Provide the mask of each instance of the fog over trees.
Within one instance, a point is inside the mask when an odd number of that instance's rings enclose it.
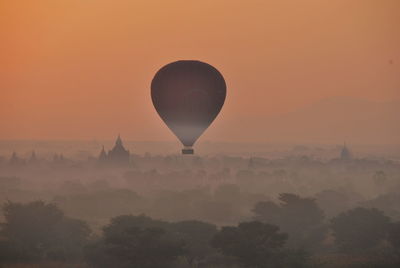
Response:
[[[349,145],[337,147],[335,156],[327,158],[323,148],[320,154],[311,155],[301,146],[277,156],[248,156],[237,154],[217,154],[186,156],[174,155],[134,154],[132,148],[127,149],[121,139],[114,145],[101,149],[84,159],[59,152],[51,154],[40,154],[41,149],[29,154],[17,152],[2,156],[0,163],[0,199],[1,203],[0,230],[0,267],[136,267],[140,268],[175,267],[227,267],[397,267],[400,263],[400,163],[397,159],[389,159],[372,155],[360,157]],[[108,160],[111,151],[114,159]]]

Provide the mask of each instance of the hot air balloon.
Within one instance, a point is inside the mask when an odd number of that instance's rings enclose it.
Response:
[[[203,62],[191,60],[181,60],[166,65],[159,70],[155,75],[151,84],[151,95],[153,104],[158,114],[168,127],[174,133],[184,146],[182,150],[182,154],[194,154],[192,146],[201,135],[210,125],[219,113],[224,103],[226,95],[226,84],[224,79],[220,72],[212,66]]]

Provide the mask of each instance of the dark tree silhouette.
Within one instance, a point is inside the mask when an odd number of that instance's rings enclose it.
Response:
[[[303,198],[297,195],[288,193],[283,193],[279,195],[279,204],[270,201],[257,203],[253,209],[254,219],[263,222],[277,225],[285,232],[289,233],[289,238],[288,243],[292,246],[302,248],[312,249],[320,246],[320,244],[325,237],[325,234],[327,229],[324,223],[324,212],[319,208],[314,199],[310,198]]]
[[[181,240],[170,231],[168,231],[170,224],[162,221],[158,221],[142,215],[143,216],[120,216],[112,219],[110,224],[103,229],[103,238],[96,243],[87,248],[87,261],[94,267],[98,268],[102,267],[129,268],[162,268],[173,267],[173,263],[177,258],[185,253],[183,240]]]
[[[246,267],[279,267],[280,259],[282,256],[282,249],[287,239],[287,235],[283,233],[279,233],[279,227],[273,225],[261,223],[261,222],[254,221],[250,222],[240,223],[238,227],[223,227],[214,237],[212,241],[212,246],[220,250],[224,255],[236,257],[240,263],[242,265]]]
[[[374,208],[363,208],[359,207],[342,213],[335,217],[331,221],[331,228],[333,232],[333,236],[335,237],[335,243],[340,250],[350,252],[360,251],[377,246],[386,236],[389,225],[390,219],[389,217],[385,216],[383,212]]]
[[[208,257],[216,254],[215,249],[211,247],[210,242],[213,237],[217,232],[217,228],[215,225],[199,221],[182,221],[175,223],[171,224],[171,230],[177,235],[185,241],[185,245],[187,251],[185,255],[191,265],[197,265],[202,262]]]
[[[400,222],[395,222],[390,225],[388,233],[388,240],[392,245],[394,247],[398,250],[400,250]]]
[[[26,204],[7,202],[3,207],[5,222],[2,226],[1,233],[7,243],[9,248],[13,249],[16,256],[20,259],[30,259],[34,260],[47,259],[75,259],[81,257],[82,249],[87,242],[90,234],[90,230],[86,223],[79,220],[66,218],[61,210],[52,204],[47,204],[41,201]]]

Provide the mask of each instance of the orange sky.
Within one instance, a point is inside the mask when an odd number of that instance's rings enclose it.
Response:
[[[200,1],[182,0],[119,0],[1,0],[0,7],[0,139],[113,139],[117,133],[130,140],[174,140],[173,136],[161,121],[152,106],[149,87],[152,77],[161,66],[178,59],[197,59],[210,63],[221,71],[228,85],[227,100],[221,113],[203,139],[214,140],[230,140],[229,132],[238,132],[233,140],[252,141],[249,135],[239,125],[227,126],[234,118],[268,117],[292,111],[325,98],[336,96],[346,96],[377,101],[400,100],[400,0],[394,0],[204,0]]]

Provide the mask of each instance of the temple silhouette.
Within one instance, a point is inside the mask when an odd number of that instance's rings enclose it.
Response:
[[[119,134],[113,148],[107,153],[104,148],[104,145],[103,147],[98,158],[98,162],[100,165],[111,166],[128,166],[130,162],[130,152],[124,148],[122,140]]]
[[[347,161],[352,159],[352,155],[346,144],[347,143],[344,143],[340,154],[340,159],[344,161]]]

